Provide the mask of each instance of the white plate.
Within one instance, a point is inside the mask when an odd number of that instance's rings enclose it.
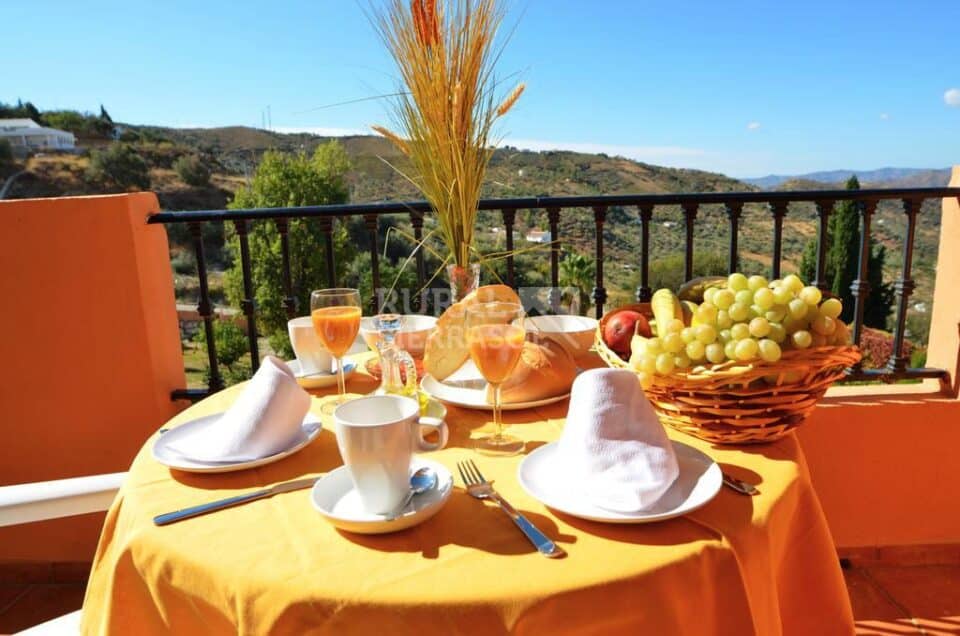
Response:
[[[426,374],[421,381],[421,388],[432,397],[452,405],[470,409],[493,411],[493,405],[486,401],[487,383],[480,374],[473,362],[468,360],[462,367],[443,381],[439,381],[430,374]],[[562,401],[569,397],[569,392],[564,394],[534,401],[507,403],[502,404],[502,411],[519,410],[540,407]]]
[[[328,372],[321,372],[305,376],[301,376],[300,364],[298,360],[293,360],[286,363],[293,372],[299,385],[306,389],[313,389],[324,388],[337,385],[337,380],[336,361],[332,361],[332,369]],[[351,361],[346,361],[344,365],[344,375],[345,381],[352,375],[356,368],[356,364]]]
[[[581,518],[601,522],[627,524],[654,522],[684,515],[706,504],[714,498],[722,486],[722,475],[719,466],[710,458],[699,450],[677,441],[672,441],[679,464],[680,473],[676,481],[654,505],[642,511],[626,513],[605,509],[591,503],[586,494],[580,493],[567,483],[569,476],[557,459],[558,443],[552,443],[539,447],[523,459],[518,469],[518,479],[527,493],[551,508]]]
[[[411,474],[423,466],[430,466],[437,474],[438,482],[435,489],[415,496],[405,512],[396,518],[389,521],[386,515],[366,512],[362,507],[346,466],[342,466],[329,472],[317,481],[311,492],[311,500],[315,509],[333,525],[342,530],[362,534],[381,534],[403,530],[419,524],[434,516],[443,506],[450,496],[453,486],[452,475],[442,464],[415,456],[411,462]]]
[[[302,434],[289,449],[266,457],[242,462],[210,462],[188,459],[168,446],[190,430],[211,424],[224,414],[220,413],[196,419],[171,429],[159,436],[153,444],[152,455],[155,460],[171,468],[187,472],[202,473],[220,473],[242,470],[264,465],[278,461],[296,452],[314,440],[319,434],[322,428],[320,420],[309,412],[303,420]]]

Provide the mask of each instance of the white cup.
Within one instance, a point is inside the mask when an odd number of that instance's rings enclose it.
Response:
[[[445,446],[448,439],[448,428],[442,419],[421,416],[418,401],[407,397],[392,395],[377,395],[354,399],[339,406],[334,410],[335,431],[339,449],[364,509],[371,513],[382,514],[393,511],[402,501],[410,489],[410,466],[413,452],[437,450]],[[438,443],[426,442],[423,429],[435,429],[441,437]]]
[[[323,346],[318,337],[312,323],[312,319],[308,316],[295,318],[288,321],[288,333],[291,344],[300,366],[301,375],[310,375],[318,373],[331,373],[332,356]]]

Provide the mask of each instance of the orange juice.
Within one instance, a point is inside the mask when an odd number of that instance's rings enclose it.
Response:
[[[354,306],[332,306],[314,309],[311,315],[314,328],[321,343],[333,356],[340,358],[350,349],[358,333],[361,317],[361,308]]]
[[[472,326],[468,331],[467,338],[471,358],[484,378],[491,384],[499,384],[505,381],[513,371],[520,357],[526,334],[523,328],[514,325],[496,324]]]

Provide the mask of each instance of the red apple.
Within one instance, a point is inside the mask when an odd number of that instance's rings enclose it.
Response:
[[[637,323],[642,320],[641,326],[647,322],[643,315],[633,310],[624,310],[616,313],[605,324],[603,335],[604,341],[613,351],[621,354],[630,352],[631,341],[637,327]],[[649,331],[648,323],[645,330]]]

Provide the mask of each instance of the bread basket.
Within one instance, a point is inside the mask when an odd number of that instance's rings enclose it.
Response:
[[[786,350],[779,361],[773,363],[757,360],[749,362],[727,361],[720,364],[698,366],[686,371],[676,371],[668,376],[656,375],[645,392],[663,422],[676,429],[701,439],[720,444],[753,444],[771,442],[781,438],[804,421],[830,385],[844,375],[846,369],[860,360],[860,350],[854,346],[829,346],[800,350]],[[624,306],[605,315],[599,323],[595,338],[595,349],[609,367],[631,369],[630,365],[608,347],[602,337],[604,326],[617,312],[628,309],[650,315],[649,304]]]

